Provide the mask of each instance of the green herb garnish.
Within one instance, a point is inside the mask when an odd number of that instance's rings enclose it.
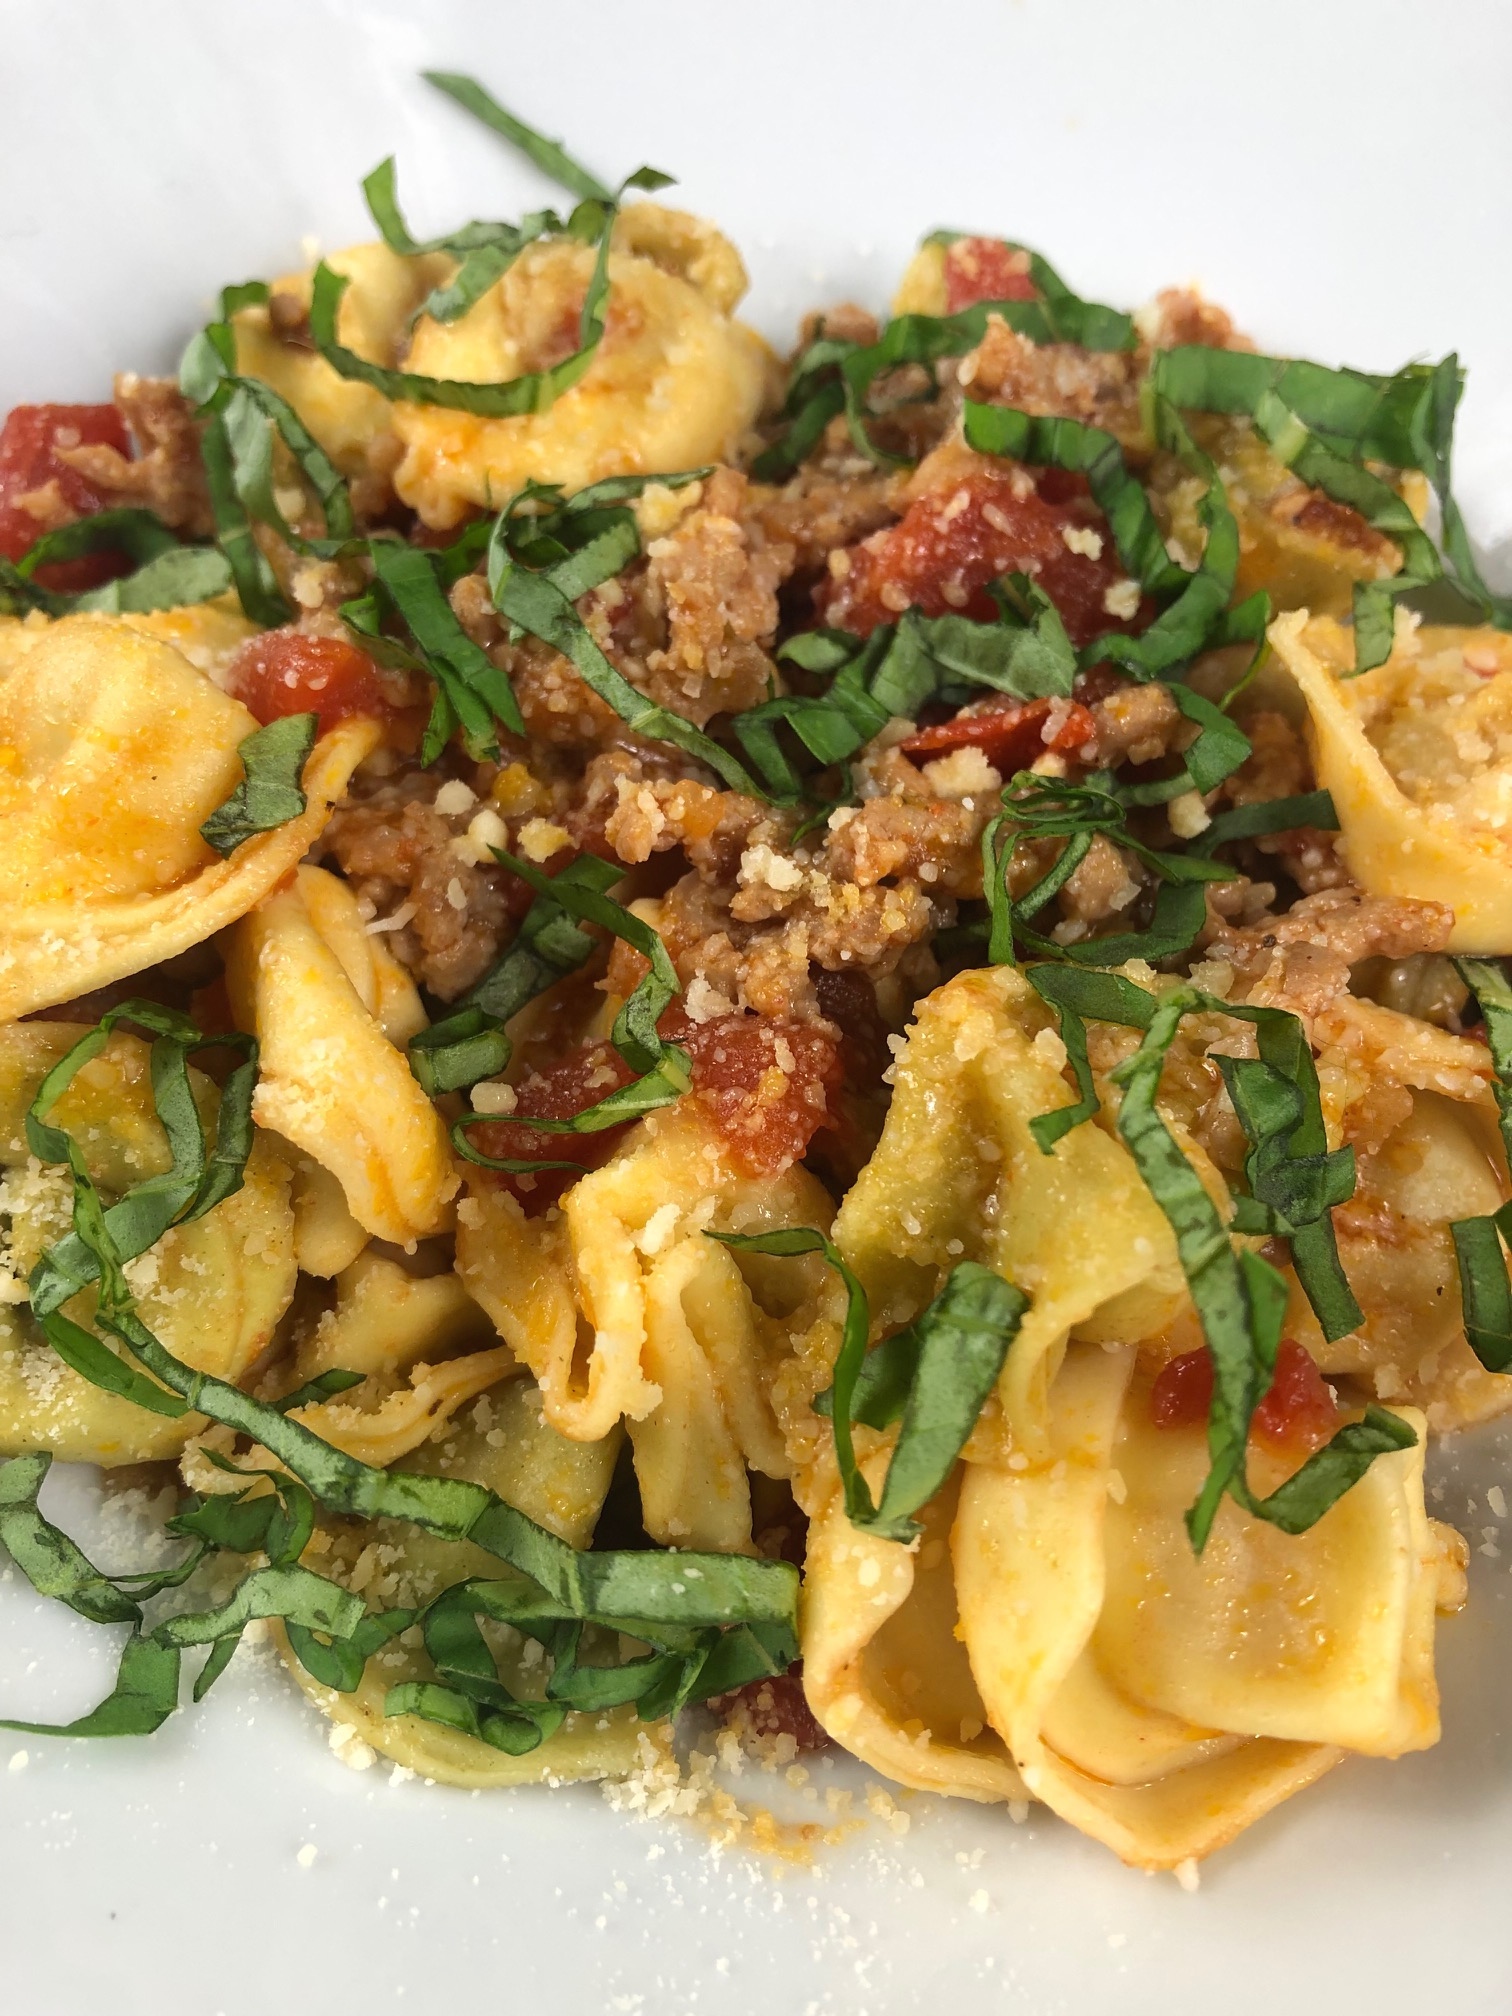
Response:
[[[790,1257],[819,1252],[842,1279],[847,1297],[841,1348],[834,1363],[832,1387],[815,1399],[816,1412],[830,1416],[847,1517],[860,1530],[907,1545],[921,1531],[914,1516],[945,1483],[995,1385],[1031,1299],[994,1270],[974,1262],[958,1262],[931,1303],[912,1323],[868,1354],[869,1304],[866,1292],[833,1243],[816,1229],[799,1227],[752,1235],[707,1233],[735,1250]],[[880,1429],[902,1418],[879,1503],[875,1502],[855,1460],[852,1424],[858,1420]]]
[[[279,827],[302,815],[308,803],[301,782],[304,768],[314,745],[319,718],[312,713],[283,716],[260,728],[237,745],[245,775],[227,799],[202,823],[200,834],[219,855],[228,856],[247,839]]]

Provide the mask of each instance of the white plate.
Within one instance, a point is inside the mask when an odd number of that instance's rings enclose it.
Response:
[[[0,400],[103,397],[115,367],[165,368],[222,281],[296,266],[306,233],[333,247],[365,234],[358,178],[390,150],[416,228],[526,208],[541,184],[414,78],[421,65],[468,69],[607,174],[650,160],[681,175],[686,201],[731,229],[751,261],[755,318],[784,342],[800,309],[846,293],[880,305],[916,236],[940,222],[1003,230],[1041,247],[1090,295],[1129,302],[1197,276],[1265,345],[1380,368],[1457,346],[1471,368],[1458,483],[1473,522],[1493,547],[1512,537],[1512,275],[1506,261],[1512,14],[1492,0],[1434,18],[1395,0],[1221,7],[1208,0],[833,5],[777,0],[741,9],[578,0],[570,7],[278,0],[231,10],[195,0],[0,0],[6,119],[0,154]],[[1130,1873],[1055,1821],[915,1799],[904,1838],[876,1822],[809,1872],[714,1858],[692,1827],[616,1816],[592,1789],[479,1797],[348,1772],[325,1748],[326,1728],[269,1666],[238,1662],[211,1700],[145,1744],[75,1745],[0,1736],[0,2000],[15,2016],[260,2015],[271,2007],[683,2012],[889,2012],[941,2007],[1170,2016],[1452,2007],[1458,2016],[1501,2016],[1512,2003],[1505,1901],[1512,1884],[1512,1765],[1504,1745],[1512,1651],[1512,1533],[1501,1556],[1484,1486],[1507,1471],[1508,1431],[1494,1430],[1441,1457],[1442,1505],[1473,1538],[1472,1605],[1440,1633],[1445,1742],[1398,1765],[1347,1765],[1207,1865],[1198,1895]],[[107,1637],[34,1600],[9,1570],[0,1598],[0,1705],[13,1714],[66,1719],[108,1685]]]

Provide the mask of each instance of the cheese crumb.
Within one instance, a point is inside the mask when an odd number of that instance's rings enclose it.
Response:
[[[803,871],[796,862],[762,842],[743,851],[738,880],[743,887],[764,886],[780,893],[797,889],[803,881]]]
[[[1141,591],[1137,581],[1127,578],[1110,585],[1104,592],[1102,604],[1105,613],[1119,621],[1130,621],[1137,615],[1141,598]]]
[[[312,1843],[306,1843],[297,1851],[296,1860],[301,1868],[306,1870],[312,1867],[316,1860],[318,1851],[316,1845]]]
[[[985,1889],[977,1889],[968,1900],[970,1910],[984,1915],[990,1906],[990,1898]]]
[[[1211,820],[1201,794],[1194,790],[1179,795],[1167,806],[1167,817],[1174,833],[1182,839],[1195,838],[1209,827]]]
[[[12,1773],[18,1773],[27,1768],[29,1761],[29,1752],[25,1749],[19,1749],[11,1754],[8,1765],[8,1770]]]
[[[536,817],[527,821],[520,829],[517,842],[520,852],[528,859],[539,865],[570,844],[570,836],[562,826],[543,818]]]
[[[474,1085],[470,1095],[474,1111],[494,1115],[509,1114],[516,1110],[518,1096],[514,1087],[504,1082],[487,1081]]]
[[[434,804],[436,811],[445,816],[459,816],[469,810],[476,802],[476,794],[468,784],[459,778],[444,782],[436,793]]]

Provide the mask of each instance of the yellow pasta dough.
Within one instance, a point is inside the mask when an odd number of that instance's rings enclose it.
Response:
[[[35,629],[27,623],[0,630],[0,823],[6,835],[6,879],[0,898],[0,1020],[69,1000],[180,953],[247,912],[287,875],[315,840],[356,765],[374,747],[378,730],[368,721],[345,722],[320,741],[305,768],[306,811],[284,825],[249,839],[223,860],[203,841],[198,828],[242,779],[237,747],[259,724],[170,643],[118,619],[77,614]]]
[[[1512,640],[1497,630],[1405,626],[1387,663],[1353,678],[1353,638],[1341,625],[1300,612],[1276,619],[1268,635],[1306,702],[1318,782],[1333,794],[1351,873],[1371,893],[1441,902],[1454,911],[1450,950],[1486,954],[1512,953],[1512,847],[1505,828],[1512,813]]]
[[[318,930],[298,885],[276,891],[230,933],[225,944],[227,983],[240,1026],[254,1031],[261,1046],[261,1074],[254,1098],[254,1116],[332,1172],[340,1182],[354,1219],[374,1236],[404,1243],[438,1230],[457,1184],[444,1125],[409,1071],[407,1061],[366,1008],[339,957]]]
[[[921,1003],[905,1049],[897,1061],[892,1103],[878,1148],[842,1205],[836,1224],[836,1241],[868,1291],[874,1320],[892,1330],[919,1314],[957,1260],[975,1260],[994,1267],[1034,1298],[998,1385],[1005,1418],[1015,1445],[1037,1456],[1044,1450],[1049,1393],[1069,1334],[1077,1330],[1133,1341],[1163,1328],[1185,1295],[1170,1228],[1121,1143],[1095,1124],[1074,1128],[1045,1156],[1029,1134],[1030,1120],[1072,1100],[1057,1063],[1050,1016],[1016,968],[962,974]]]
[[[458,1211],[458,1264],[464,1281],[540,1384],[548,1417],[563,1434],[595,1442],[626,1419],[634,1442],[646,1529],[667,1544],[730,1551],[752,1546],[747,1465],[774,1477],[790,1470],[767,1389],[790,1330],[806,1331],[811,1318],[767,1314],[733,1256],[703,1235],[707,1229],[747,1232],[827,1220],[828,1202],[815,1180],[797,1168],[774,1180],[742,1176],[694,1106],[686,1104],[646,1118],[606,1166],[571,1186],[558,1213],[528,1219],[511,1195],[486,1184],[474,1186]]]
[[[1439,1728],[1432,1665],[1433,1613],[1447,1554],[1422,1511],[1422,1445],[1385,1457],[1305,1535],[1285,1536],[1224,1504],[1205,1555],[1194,1556],[1180,1518],[1207,1468],[1203,1430],[1155,1430],[1141,1388],[1125,1400],[1133,1354],[1075,1346],[1056,1389],[1051,1463],[1022,1469],[967,1463],[952,1545],[963,1635],[985,1706],[1036,1796],[1141,1867],[1169,1867],[1208,1852],[1335,1763],[1345,1747],[1387,1757],[1435,1742]],[[1253,1454],[1251,1475],[1262,1492],[1277,1480]]]
[[[204,1423],[197,1414],[168,1419],[88,1384],[54,1353],[25,1301],[25,1278],[46,1247],[69,1230],[71,1185],[66,1171],[41,1166],[27,1154],[22,1118],[47,1070],[86,1032],[78,1026],[40,1022],[0,1029],[0,1454],[49,1449],[63,1459],[114,1465],[173,1456]],[[295,1289],[295,1270],[288,1170],[271,1141],[256,1140],[241,1189],[204,1216],[171,1230],[127,1270],[142,1319],[174,1355],[195,1368],[235,1381],[264,1354]],[[72,1133],[106,1198],[167,1169],[171,1158],[153,1104],[146,1043],[117,1031],[100,1055],[83,1066],[52,1110],[52,1121]],[[204,1119],[213,1128],[215,1089],[200,1073],[190,1075]],[[64,1314],[90,1327],[95,1292],[89,1289],[65,1304]]]

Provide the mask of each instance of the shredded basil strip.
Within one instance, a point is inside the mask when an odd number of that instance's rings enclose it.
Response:
[[[816,1229],[797,1227],[750,1235],[709,1231],[706,1235],[733,1249],[789,1258],[819,1252],[844,1283],[847,1300],[841,1347],[834,1363],[832,1388],[815,1400],[816,1412],[829,1413],[847,1515],[856,1529],[907,1545],[921,1530],[914,1516],[943,1486],[992,1391],[1031,1299],[992,1269],[973,1262],[958,1262],[933,1300],[908,1327],[868,1354],[869,1305],[865,1290],[833,1243]],[[902,1424],[877,1504],[855,1460],[852,1424],[858,1419],[880,1428],[901,1417]]]
[[[1512,1370],[1512,1290],[1504,1244],[1512,1244],[1512,1204],[1505,1204],[1492,1214],[1451,1223],[1461,1289],[1467,1342],[1484,1368],[1496,1374]],[[1454,962],[1460,977],[1470,989],[1482,1013],[1494,1069],[1493,1085],[1503,1146],[1512,1167],[1512,991],[1502,962],[1463,958]]]
[[[1285,1280],[1255,1253],[1235,1250],[1220,1213],[1156,1109],[1163,1062],[1185,1014],[1220,1013],[1255,1025],[1261,1053],[1251,1091],[1246,1129],[1254,1128],[1248,1173],[1259,1178],[1265,1195],[1248,1201],[1291,1238],[1298,1274],[1326,1330],[1353,1300],[1339,1265],[1327,1213],[1353,1183],[1353,1157],[1326,1153],[1315,1073],[1300,1065],[1306,1036],[1285,1011],[1229,1004],[1186,986],[1131,1014],[1127,986],[1114,975],[1083,976],[1075,989],[1032,970],[1029,979],[1060,1014],[1134,1024],[1145,1031],[1139,1049],[1110,1075],[1125,1091],[1116,1125],[1144,1180],[1170,1223],[1215,1371],[1208,1431],[1210,1474],[1185,1520],[1195,1550],[1201,1553],[1225,1493],[1252,1514],[1295,1534],[1313,1524],[1384,1450],[1412,1446],[1415,1436],[1397,1416],[1371,1405],[1362,1422],[1347,1425],[1272,1496],[1257,1500],[1246,1481],[1246,1449],[1251,1418],[1273,1379],[1287,1297]],[[1261,1104],[1261,1083],[1285,1087],[1291,1099]],[[1074,1121],[1059,1108],[1051,1118],[1060,1134]],[[1080,1087],[1084,1104],[1094,1096],[1089,1073]],[[1279,1198],[1296,1217],[1286,1216],[1276,1206]]]
[[[442,587],[439,556],[395,539],[373,540],[369,547],[377,592],[402,619],[414,641],[420,665],[435,682],[438,693],[421,751],[421,763],[427,767],[437,759],[454,729],[460,725],[468,754],[476,760],[498,757],[497,722],[521,737],[525,727],[509,679],[465,632]],[[342,613],[351,622],[348,604]]]
[[[989,319],[997,317],[1035,343],[1072,342],[1091,349],[1132,350],[1136,340],[1132,319],[1110,308],[1080,300],[1036,253],[1030,259],[1051,282],[1049,289],[1040,280],[1042,299],[978,303],[953,315],[904,314],[889,321],[875,343],[865,346],[820,332],[797,361],[781,417],[788,423],[783,434],[750,465],[758,481],[781,481],[813,450],[829,421],[843,411],[854,446],[879,465],[906,460],[879,447],[868,424],[878,416],[869,401],[876,379],[904,365],[932,367],[944,358],[961,355],[983,340]],[[939,389],[932,385],[923,397],[936,397]]]
[[[549,234],[562,235],[567,228],[553,211],[532,212],[518,224],[473,222],[433,239],[416,241],[406,226],[397,200],[394,157],[385,158],[362,182],[365,203],[387,247],[406,258],[443,251],[460,262],[452,279],[433,288],[415,311],[411,322],[427,317],[444,324],[459,319],[499,280],[528,245]]]
[[[541,1162],[488,1156],[470,1144],[468,1129],[494,1120],[555,1134],[588,1134],[614,1127],[675,1102],[691,1089],[691,1061],[686,1050],[661,1038],[656,1023],[682,988],[662,939],[652,927],[604,894],[607,883],[618,879],[618,870],[603,874],[607,865],[550,878],[534,865],[495,848],[495,858],[532,887],[561,916],[596,925],[630,945],[650,966],[622,1005],[610,1032],[612,1045],[636,1077],[569,1119],[560,1120],[516,1114],[465,1113],[452,1125],[451,1136],[457,1151],[470,1162],[510,1173],[529,1173],[543,1169],[580,1169],[581,1165],[561,1161]],[[542,933],[556,921],[547,912],[543,920]],[[500,999],[503,986],[496,986],[493,998]]]
[[[673,744],[712,769],[730,788],[760,796],[759,788],[735,757],[685,718],[648,700],[624,677],[594,640],[573,605],[573,598],[620,568],[640,547],[628,548],[624,522],[607,525],[588,519],[589,540],[543,565],[536,541],[544,536],[519,507],[541,491],[522,492],[498,515],[488,547],[488,582],[495,607],[509,620],[514,634],[532,634],[567,658],[587,686],[638,734]],[[602,498],[607,485],[596,485],[550,516],[549,541],[559,545],[573,520],[616,500]],[[637,484],[693,480],[688,477],[629,479]],[[633,532],[633,514],[624,512]]]
[[[584,198],[568,221],[566,234],[596,244],[597,254],[579,320],[578,347],[559,364],[506,381],[478,382],[443,379],[374,364],[341,343],[337,332],[340,303],[350,281],[322,261],[313,275],[310,334],[320,355],[341,377],[368,384],[391,400],[464,411],[482,418],[503,418],[542,413],[582,378],[593,361],[604,332],[609,290],[608,259],[619,200],[628,188],[652,190],[667,186],[672,178],[644,166],[628,176],[612,196]]]
[[[552,179],[582,198],[606,202],[613,201],[610,189],[568,153],[562,144],[538,133],[499,104],[480,83],[464,74],[423,70],[422,77],[497,134],[511,142]]]
[[[183,544],[151,511],[129,506],[106,509],[43,534],[17,563],[0,562],[0,613],[21,614],[34,607],[53,617],[78,610],[114,613],[141,613],[198,603],[228,591],[233,579],[225,556],[212,546]],[[103,551],[117,552],[136,563],[131,573],[92,589],[73,592],[50,591],[34,579],[38,568]]]
[[[1337,814],[1330,792],[1323,790],[1233,807],[1215,815],[1200,835],[1190,844],[1192,853],[1209,856],[1221,845],[1234,841],[1305,828],[1327,831],[1340,830]]]
[[[247,839],[277,828],[302,815],[308,803],[301,780],[317,734],[318,716],[309,713],[279,717],[248,736],[237,747],[246,774],[231,794],[200,826],[201,837],[220,855],[228,856]]]
[[[1452,397],[1444,396],[1449,381],[1418,369],[1389,380],[1249,354],[1188,346],[1155,355],[1150,374],[1151,393],[1179,408],[1246,413],[1276,458],[1305,483],[1350,508],[1399,547],[1402,571],[1387,579],[1355,584],[1356,674],[1383,663],[1392,649],[1394,604],[1399,597],[1442,578],[1445,570],[1438,552],[1398,492],[1364,464],[1367,456],[1403,467],[1424,468],[1447,489],[1449,439],[1459,380],[1451,364]],[[1428,433],[1421,419],[1425,392],[1438,417]],[[1460,537],[1455,550],[1475,568],[1466,540]],[[1453,526],[1464,532],[1457,509],[1450,509]]]

